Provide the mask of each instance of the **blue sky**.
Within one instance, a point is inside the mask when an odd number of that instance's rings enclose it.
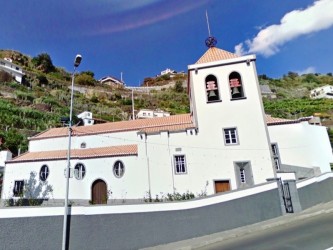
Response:
[[[78,1],[68,0],[56,0],[50,1],[32,0],[26,1],[13,0],[1,2],[0,29],[0,49],[10,49],[19,51],[32,57],[44,52],[50,55],[55,65],[71,71],[75,55],[79,53],[84,57],[78,71],[92,70],[96,79],[109,75],[119,78],[123,71],[123,79],[128,86],[138,86],[145,77],[154,76],[164,69],[169,68],[179,71],[187,71],[187,65],[195,63],[207,49],[204,42],[208,35],[206,16],[206,9],[208,13],[211,34],[218,39],[217,47],[232,52],[242,54],[257,54],[257,74],[265,74],[274,78],[280,77],[290,71],[301,73],[326,73],[333,72],[333,0],[296,0],[290,1],[268,0],[85,0]]]

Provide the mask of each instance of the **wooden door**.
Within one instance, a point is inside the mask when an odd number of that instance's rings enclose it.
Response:
[[[106,183],[102,180],[99,179],[95,181],[92,186],[92,204],[106,204],[107,202],[108,197],[107,196],[107,190]]]
[[[215,181],[215,193],[230,191],[230,182],[227,180],[222,180],[218,181]]]

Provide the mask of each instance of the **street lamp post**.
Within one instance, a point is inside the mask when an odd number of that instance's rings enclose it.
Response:
[[[62,250],[66,250],[67,240],[67,227],[68,207],[68,200],[69,188],[70,168],[70,156],[71,144],[72,124],[73,100],[74,84],[75,73],[77,68],[80,64],[82,59],[82,56],[78,54],[75,58],[74,65],[74,69],[72,75],[71,89],[70,108],[70,114],[68,128],[68,142],[67,161],[67,165],[65,173],[66,183],[65,203],[64,208],[63,232],[62,245]]]

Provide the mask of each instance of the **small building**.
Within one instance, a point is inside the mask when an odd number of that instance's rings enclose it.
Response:
[[[19,66],[11,62],[13,61],[9,58],[0,59],[0,70],[2,70],[12,75],[15,80],[20,83],[22,83],[23,76],[25,75],[23,72],[22,67]]]
[[[275,99],[276,98],[276,94],[270,89],[269,85],[265,84],[266,85],[259,85],[260,87],[260,89],[262,97],[271,99]]]
[[[322,125],[321,120],[321,118],[317,116],[313,116],[309,121],[309,124],[313,125],[317,125],[321,126]]]
[[[102,78],[98,81],[102,84],[108,85],[115,88],[119,88],[124,87],[125,83],[123,81],[116,78],[112,76],[107,76]]]
[[[310,91],[310,98],[315,99],[323,98],[327,98],[332,99],[333,97],[333,86],[329,85],[325,85],[314,89]]]
[[[165,117],[170,116],[170,113],[159,109],[155,110],[146,109],[142,109],[137,113],[136,118],[139,119],[153,118],[160,117]]]
[[[76,116],[83,121],[83,125],[86,126],[92,125],[94,124],[93,115],[92,117],[92,113],[93,112],[85,111],[83,112]]]
[[[166,69],[162,71],[161,71],[160,75],[162,75],[160,76],[168,74],[172,75],[178,73],[176,71],[169,68]]]

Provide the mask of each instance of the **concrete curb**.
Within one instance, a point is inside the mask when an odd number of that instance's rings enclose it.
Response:
[[[333,201],[326,203],[322,203],[313,207],[307,209],[297,213],[288,214],[275,218],[265,221],[233,229],[204,236],[181,241],[166,244],[142,249],[143,250],[167,250],[171,249],[178,250],[187,250],[196,249],[216,243],[225,240],[245,235],[275,227],[292,223],[299,220],[302,220],[317,216],[324,213],[333,213]]]

